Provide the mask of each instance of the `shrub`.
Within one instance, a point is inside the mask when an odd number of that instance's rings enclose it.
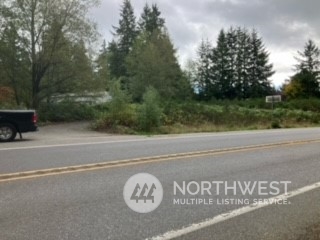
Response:
[[[137,119],[136,108],[134,104],[130,104],[131,98],[124,89],[122,91],[120,81],[115,81],[111,86],[110,91],[111,97],[112,95],[112,100],[104,107],[97,118],[94,128],[99,129],[114,129],[120,126],[122,126],[131,128],[135,128],[137,124]]]
[[[129,104],[124,108],[123,108],[117,112],[113,111],[110,111],[102,113],[98,117],[95,124],[94,123],[96,129],[113,129],[117,127],[118,126],[122,126],[126,127],[135,128],[137,124],[137,118],[136,109],[135,105],[131,105]]]
[[[88,105],[71,102],[64,102],[60,103],[53,103],[41,104],[39,110],[38,108],[39,119],[40,121],[45,122],[66,122],[75,121],[90,120],[94,119],[95,115],[95,110],[92,106],[88,106]]]
[[[273,120],[271,124],[271,128],[276,129],[281,128],[280,123],[278,120]]]
[[[150,132],[167,133],[173,132],[178,133],[200,131],[212,131],[244,129],[278,128],[282,127],[305,126],[312,126],[320,122],[320,113],[298,109],[291,110],[288,106],[292,107],[291,103],[284,102],[278,104],[276,109],[272,110],[267,104],[265,108],[257,108],[259,104],[263,105],[262,101],[258,100],[250,102],[238,101],[223,103],[223,101],[213,103],[209,103],[190,101],[183,102],[171,101],[159,101],[156,90],[150,88],[144,95],[142,104],[123,104],[124,108],[118,106],[113,109],[123,109],[120,111],[116,111],[112,115],[110,110],[111,106],[107,104],[107,110],[100,119],[100,126],[109,127],[113,132],[122,133],[130,133],[138,131]]]
[[[158,93],[153,87],[149,87],[146,91],[143,96],[143,103],[140,107],[138,113],[139,125],[139,129],[143,131],[150,132],[151,130],[160,126],[162,114],[163,114],[159,103],[159,97]]]
[[[286,103],[287,107],[290,109],[297,109],[301,110],[306,111],[320,112],[320,99],[313,98],[311,99],[300,99],[292,100]]]

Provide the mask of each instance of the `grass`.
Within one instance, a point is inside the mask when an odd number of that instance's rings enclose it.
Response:
[[[176,134],[185,133],[208,132],[234,131],[237,130],[253,130],[279,128],[312,127],[320,126],[320,112],[306,111],[300,109],[280,108],[272,109],[254,107],[251,102],[249,107],[233,104],[225,104],[190,102],[181,103],[171,102],[166,102],[161,105],[162,116],[160,125],[151,129],[147,132],[143,131],[139,126],[141,125],[137,116],[138,112],[131,112],[130,119],[130,124],[122,125],[117,124],[110,126],[110,118],[97,120],[96,130],[124,134]],[[133,109],[140,109],[137,103]],[[118,122],[124,122],[121,118]]]
[[[190,133],[213,132],[219,132],[234,131],[257,130],[273,129],[280,128],[294,128],[315,127],[319,127],[320,125],[318,124],[306,123],[300,124],[302,123],[295,123],[293,122],[291,123],[288,122],[284,124],[278,127],[279,126],[273,126],[272,124],[268,123],[259,123],[246,126],[236,125],[238,126],[222,125],[216,125],[212,123],[208,123],[196,125],[185,125],[177,124],[169,126],[163,126],[160,128],[158,130],[155,134],[177,134]]]
[[[131,103],[128,97],[118,96],[114,102],[96,106],[91,106],[83,104],[68,102],[49,104],[42,103],[38,112],[41,123],[60,122],[67,122],[88,120],[93,122],[92,127],[94,130],[120,134],[141,134],[146,135],[153,134],[173,134],[186,133],[209,132],[234,131],[239,130],[253,130],[279,128],[314,127],[320,126],[320,99],[305,99],[279,103],[274,110],[261,99],[246,100],[201,102],[193,101],[182,102],[157,100],[156,93],[151,92],[144,98],[144,102],[140,103]],[[0,108],[7,108],[8,106],[0,103]]]

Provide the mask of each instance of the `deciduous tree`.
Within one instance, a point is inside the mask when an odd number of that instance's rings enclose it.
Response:
[[[30,81],[31,103],[31,107],[38,108],[42,96],[43,87],[43,83],[50,68],[54,63],[58,52],[65,47],[66,39],[70,42],[91,41],[95,39],[96,33],[95,26],[86,16],[89,8],[96,5],[97,0],[57,0],[53,1],[49,0],[15,0],[9,1],[5,0],[0,3],[0,9],[10,9],[10,14],[7,14],[8,11],[1,11],[0,19],[6,19],[3,25],[13,24],[17,30],[20,39],[26,39],[19,43],[27,51],[30,65],[25,73],[26,81]]]

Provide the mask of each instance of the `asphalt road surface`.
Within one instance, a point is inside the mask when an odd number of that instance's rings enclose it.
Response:
[[[183,239],[303,239],[309,226],[320,225],[320,128],[194,134],[167,136],[113,136],[91,132],[81,128],[73,129],[71,125],[46,127],[38,133],[26,135],[24,140],[0,145],[0,240],[23,239],[41,240],[50,239]],[[158,178],[163,187],[163,199],[158,208],[148,213],[137,213],[128,207],[123,197],[124,186],[128,179],[138,173],[149,173]],[[221,182],[219,193],[216,185],[211,189],[212,194],[192,188],[184,194],[174,191],[176,184],[182,187],[184,182],[193,184],[205,182]],[[254,188],[252,192],[243,194],[240,186],[249,183],[263,183],[267,188]],[[269,190],[271,182],[280,188]],[[198,204],[190,203],[196,199],[204,202]],[[278,202],[270,205],[271,200]],[[55,171],[64,167],[63,171]],[[232,188],[233,184],[240,184]]]

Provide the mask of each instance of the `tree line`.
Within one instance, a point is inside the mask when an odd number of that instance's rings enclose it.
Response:
[[[215,44],[203,39],[200,44],[196,59],[190,62],[183,70],[179,64],[176,54],[176,50],[166,27],[166,23],[157,4],[150,5],[146,4],[140,16],[136,16],[130,0],[123,0],[118,24],[112,28],[113,38],[110,42],[104,41],[97,55],[90,46],[99,36],[95,24],[86,16],[90,8],[97,6],[99,0],[59,0],[55,1],[45,0],[2,0],[0,6],[0,92],[7,92],[6,96],[12,96],[17,105],[36,108],[43,102],[50,102],[52,96],[63,93],[108,90],[114,82],[120,82],[120,88],[138,102],[142,101],[146,89],[153,87],[163,99],[185,100],[193,97],[200,100],[223,99],[243,99],[263,97],[274,93],[275,89],[272,85],[270,79],[274,73],[273,66],[269,61],[269,53],[257,31],[233,26],[227,30],[222,29]],[[296,72],[282,87],[282,92],[290,98],[305,97],[319,97],[319,49],[311,40],[306,43],[304,52],[300,52]]]
[[[200,99],[242,99],[263,97],[272,93],[274,90],[271,83],[270,78],[274,73],[273,69],[273,65],[269,63],[269,54],[265,48],[261,38],[255,30],[249,31],[244,28],[231,28],[226,32],[222,29],[219,34],[215,48],[208,40],[203,40],[198,50],[198,59],[194,62],[192,71],[194,85]]]
[[[129,0],[124,0],[120,12],[120,18],[118,26],[114,27],[114,38],[109,44],[106,50],[107,59],[111,80],[119,80],[123,89],[127,91],[132,97],[134,101],[141,101],[143,95],[148,87],[152,87],[156,89],[162,97],[169,99],[184,99],[191,95],[191,87],[178,62],[176,55],[176,51],[167,31],[165,24],[165,19],[161,16],[161,12],[156,4],[150,5],[146,4],[138,21],[137,21],[131,4]]]

